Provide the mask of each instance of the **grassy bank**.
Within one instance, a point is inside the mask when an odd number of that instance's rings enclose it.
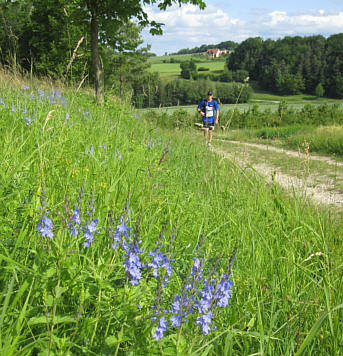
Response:
[[[215,155],[186,130],[163,129],[110,97],[104,107],[95,106],[90,95],[66,90],[62,92],[43,84],[21,83],[7,78],[1,81],[0,127],[2,156],[0,194],[0,258],[1,264],[0,353],[6,355],[125,355],[185,355],[316,354],[338,354],[342,343],[342,240],[342,221],[335,211],[325,211],[283,195],[276,185],[268,185],[261,179],[249,175],[234,164]]]
[[[343,126],[321,126],[317,127],[313,126],[297,125],[293,126],[290,126],[274,128],[270,128],[234,130],[224,134],[220,134],[218,137],[227,139],[268,144],[288,149],[303,151],[305,144],[311,153],[323,154],[336,156],[339,159],[343,159]]]

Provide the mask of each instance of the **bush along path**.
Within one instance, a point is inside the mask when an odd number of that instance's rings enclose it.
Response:
[[[242,169],[250,168],[265,177],[268,182],[275,182],[293,194],[295,193],[303,198],[308,198],[319,204],[332,205],[343,210],[343,191],[342,187],[343,179],[343,163],[335,161],[329,157],[311,155],[308,148],[304,147],[304,153],[300,152],[286,150],[266,145],[224,140],[217,140],[222,146],[213,148],[213,151],[227,158],[235,160]],[[318,166],[316,161],[320,162]]]

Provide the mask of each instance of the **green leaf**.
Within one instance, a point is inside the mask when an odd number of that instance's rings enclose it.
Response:
[[[202,356],[207,356],[213,347],[213,345],[209,345],[206,349],[202,354]]]
[[[51,307],[53,304],[54,299],[52,295],[48,294],[50,295],[47,295],[46,300],[46,305],[49,307]]]
[[[107,337],[105,341],[106,345],[110,347],[113,347],[114,346],[119,342],[116,337],[112,335],[112,336]]]
[[[335,310],[343,308],[343,303],[338,305],[332,309],[328,312],[322,315],[313,326],[298,350],[295,355],[296,356],[301,356],[305,349],[311,342],[318,332],[323,321]]]
[[[61,316],[57,315],[54,319],[54,324],[71,323],[76,323],[76,321],[74,317],[68,316]],[[45,324],[47,323],[47,319],[45,315],[41,315],[43,316],[33,317],[29,319],[28,324],[29,326],[41,324]]]
[[[56,294],[56,298],[59,298],[64,292],[68,290],[68,288],[66,287],[62,287],[58,286],[58,287],[56,286],[55,290]]]
[[[54,267],[49,268],[45,273],[44,276],[49,279],[56,274],[56,268]]]

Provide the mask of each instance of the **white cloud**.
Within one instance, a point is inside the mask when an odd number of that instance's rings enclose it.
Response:
[[[268,17],[263,24],[264,26],[277,30],[278,33],[287,30],[287,32],[308,34],[311,33],[334,33],[343,31],[343,11],[335,14],[326,13],[324,10],[320,10],[315,13],[292,14],[282,11],[274,11],[268,14]]]
[[[175,6],[171,7],[168,11],[164,12],[152,7],[145,8],[150,20],[154,20],[165,24],[163,27],[164,37],[177,38],[187,42],[197,44],[198,40],[202,40],[201,44],[206,42],[208,37],[215,38],[219,31],[227,30],[240,24],[241,20],[232,18],[226,13],[221,10],[210,5],[206,7],[206,9],[202,11],[195,5],[188,4],[181,7]]]
[[[318,10],[311,10],[301,13],[293,13],[277,10],[266,12],[255,12],[253,17],[250,21],[240,18],[235,18],[231,16],[226,12],[214,6],[208,5],[204,11],[193,5],[188,4],[181,7],[175,6],[164,12],[155,7],[148,7],[145,9],[150,19],[159,22],[164,23],[163,30],[163,36],[150,37],[145,33],[145,40],[153,45],[152,50],[161,54],[165,52],[174,52],[186,47],[190,48],[204,44],[213,44],[229,40],[240,42],[246,38],[260,36],[264,38],[279,38],[288,35],[309,35],[318,34],[329,35],[335,33],[343,32],[343,11],[339,12],[331,12],[322,9]]]

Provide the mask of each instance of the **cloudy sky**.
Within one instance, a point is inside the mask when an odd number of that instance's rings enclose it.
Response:
[[[205,44],[216,44],[223,41],[231,40],[239,43],[247,38],[259,36],[265,39],[269,38],[273,39],[282,38],[288,35],[298,35],[303,36],[320,34],[326,36],[337,33],[343,32],[343,0],[254,0],[205,0],[207,6],[204,11],[193,5],[173,6],[163,13],[155,6],[145,8],[150,20],[154,20],[165,24],[163,28],[164,36],[151,36],[146,29],[142,34],[145,42],[152,45],[151,51],[159,55],[176,52],[183,48],[191,48]]]

